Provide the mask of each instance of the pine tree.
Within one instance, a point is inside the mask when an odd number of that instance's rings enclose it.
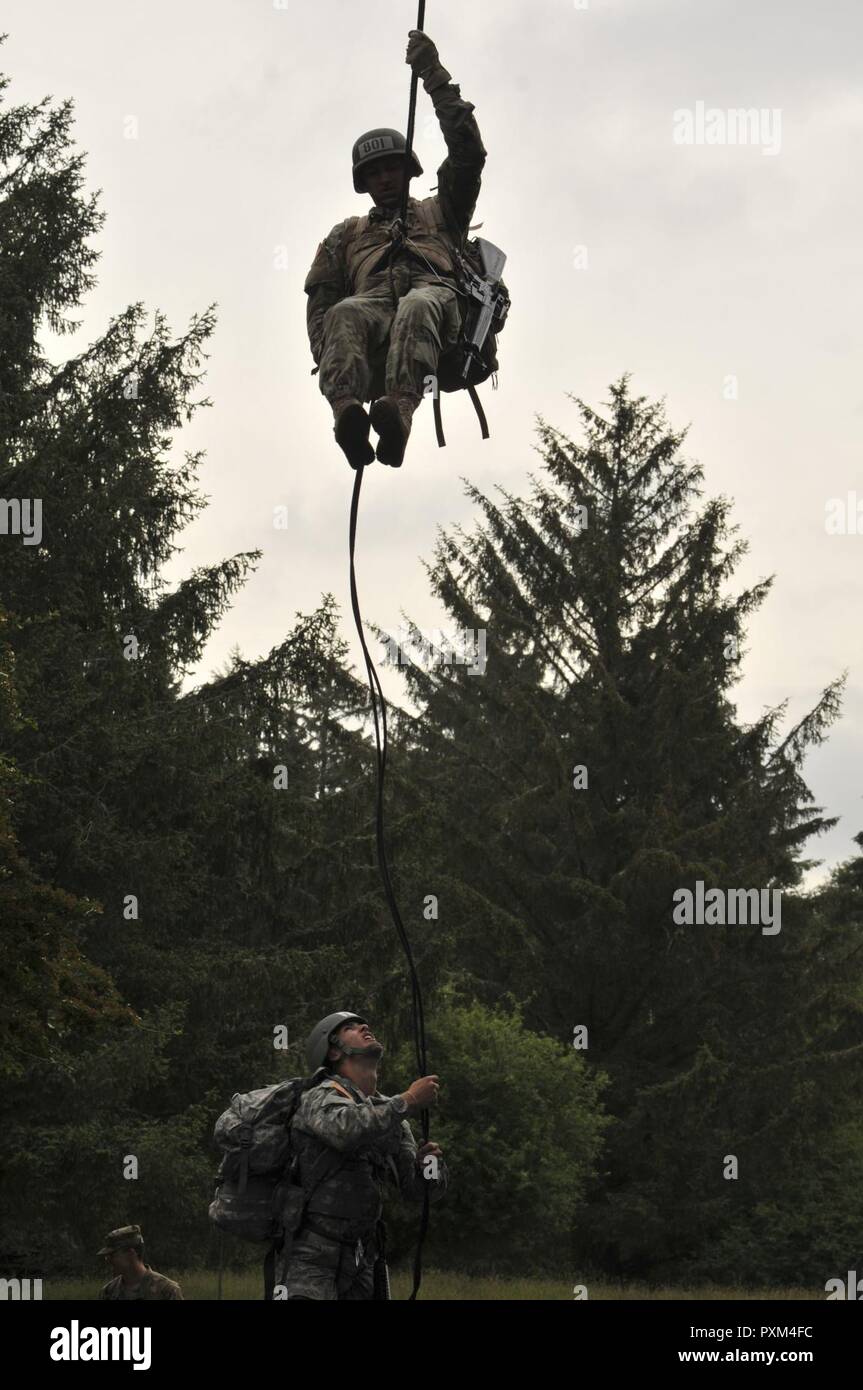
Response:
[[[702,470],[680,457],[685,433],[669,428],[662,405],[631,396],[626,376],[612,387],[607,417],[578,402],[586,439],[578,445],[540,421],[546,479],[535,479],[527,501],[502,493],[501,504],[468,487],[483,517],[475,531],[441,535],[430,580],[456,628],[487,631],[487,669],[482,677],[461,667],[408,667],[409,688],[422,713],[416,724],[415,794],[426,826],[429,869],[441,881],[441,947],[458,979],[470,978],[488,1004],[518,980],[528,1026],[556,1038],[587,1041],[586,1057],[612,1078],[605,1100],[616,1121],[606,1154],[608,1172],[580,1229],[580,1249],[609,1270],[637,1274],[697,1271],[719,1229],[768,1200],[782,1202],[794,1174],[818,1164],[817,1143],[805,1124],[819,1113],[811,1077],[830,1056],[830,1105],[851,1101],[853,1051],[836,1056],[835,1036],[860,1035],[846,1008],[826,1015],[819,1005],[820,983],[848,949],[847,929],[826,936],[800,886],[805,841],[833,823],[814,806],[800,769],[807,748],[820,741],[837,713],[841,679],[828,686],[812,711],[790,733],[780,734],[784,705],[743,725],[729,694],[741,670],[747,619],[768,595],[769,580],[729,595],[729,582],[745,548],[731,530],[727,499],[710,500],[695,510]],[[709,888],[779,888],[784,893],[780,934],[763,935],[758,926],[683,926],[673,921],[674,893],[700,880]],[[738,1156],[739,1180],[723,1178],[724,1156]]]
[[[167,1259],[205,1249],[212,1123],[233,1093],[297,1071],[302,1038],[317,1018],[351,996],[371,1008],[395,954],[377,883],[370,809],[372,768],[363,688],[346,668],[335,605],[328,596],[259,662],[235,654],[229,671],[188,691],[183,687],[260,551],[248,551],[197,570],[171,589],[161,574],[180,533],[205,506],[195,484],[203,456],[174,457],[174,435],[208,400],[200,394],[206,345],[216,322],[209,308],[175,338],[162,315],[132,304],[84,351],[60,364],[48,360],[44,328],[63,336],[82,297],[92,286],[96,254],[88,240],[103,224],[94,199],[83,194],[83,158],[71,150],[71,105],[45,102],[0,112],[0,489],[12,520],[41,517],[41,535],[10,531],[0,544],[0,595],[8,612],[7,661],[13,664],[21,717],[7,721],[6,764],[19,779],[14,828],[2,838],[22,901],[18,916],[47,915],[55,955],[68,949],[68,1005],[102,993],[107,1030],[56,1056],[43,1036],[30,1066],[19,1066],[9,1097],[16,1117],[3,1134],[10,1239],[27,1260],[89,1258],[94,1237],[130,1202],[151,1214],[151,1235]],[[23,981],[29,1034],[44,1032],[54,987],[47,970]],[[148,1155],[147,1181],[124,1184],[120,1164],[129,1151]],[[274,1051],[274,1029],[288,1024],[291,1053]],[[19,972],[28,969],[25,942],[18,951]],[[287,789],[276,786],[279,767],[287,771]]]
[[[14,826],[15,812],[23,793],[24,779],[12,761],[0,752],[0,922],[0,971],[4,984],[0,1008],[0,1077],[6,1082],[23,1077],[34,1062],[50,1066],[62,1051],[81,1046],[81,1039],[104,1034],[108,1026],[129,1018],[108,975],[84,955],[79,947],[84,923],[97,905],[40,882],[22,852]],[[22,721],[14,683],[14,662],[4,634],[9,620],[0,608],[0,747],[7,748]]]

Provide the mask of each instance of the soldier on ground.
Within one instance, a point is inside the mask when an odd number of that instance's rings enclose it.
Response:
[[[306,1054],[310,1075],[325,1064],[332,1077],[306,1092],[292,1123],[292,1140],[299,1162],[299,1176],[307,1194],[306,1216],[293,1240],[284,1275],[289,1300],[369,1300],[377,1296],[373,1271],[381,1251],[382,1190],[388,1178],[410,1200],[421,1201],[427,1188],[432,1202],[442,1197],[447,1187],[447,1173],[440,1147],[431,1141],[418,1148],[406,1116],[414,1115],[436,1102],[439,1086],[436,1075],[416,1080],[404,1093],[390,1098],[377,1091],[377,1069],[384,1050],[363,1017],[342,1011],[321,1020],[308,1039]]]
[[[184,1300],[180,1285],[145,1264],[143,1236],[139,1225],[129,1225],[111,1231],[106,1238],[104,1247],[97,1253],[105,1258],[115,1277],[103,1286],[99,1294],[100,1300],[137,1301]]]
[[[307,322],[311,351],[318,368],[320,389],[333,408],[336,440],[355,470],[375,460],[396,467],[401,466],[414,414],[443,353],[457,344],[461,323],[453,253],[463,248],[479,192],[486,155],[470,102],[461,100],[460,89],[440,62],[437,49],[424,32],[411,29],[406,59],[431,97],[449,153],[438,171],[437,196],[408,200],[406,228],[400,229],[400,211],[404,182],[424,172],[414,153],[406,170],[406,138],[394,129],[374,129],[359,138],[353,148],[353,181],[356,192],[367,192],[375,204],[366,217],[351,217],[336,225],[320,244],[304,285],[308,297]],[[368,415],[361,403],[371,400],[374,376],[382,376],[385,394],[377,396]],[[370,425],[379,433],[376,455],[369,438]]]

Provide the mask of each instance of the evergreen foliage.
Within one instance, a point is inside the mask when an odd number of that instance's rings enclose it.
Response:
[[[804,1282],[852,1268],[863,1234],[860,1199],[863,854],[838,869],[817,894],[801,891],[805,844],[830,824],[805,786],[802,761],[838,715],[841,679],[829,685],[805,719],[783,734],[784,705],[742,723],[731,696],[742,669],[747,621],[769,592],[769,581],[729,593],[741,553],[726,499],[700,500],[701,469],[681,458],[684,435],[621,378],[603,415],[580,401],[582,444],[539,421],[543,473],[527,498],[470,491],[480,524],[441,535],[429,582],[456,627],[487,631],[486,672],[407,666],[405,710],[391,710],[387,832],[395,879],[426,993],[431,1065],[444,1082],[434,1128],[454,1172],[451,1196],[433,1215],[433,1252],[442,1265],[593,1267],[611,1276]],[[71,143],[71,105],[45,102],[0,108],[0,493],[9,518],[25,499],[42,506],[39,544],[12,532],[0,536],[0,1068],[8,1117],[0,1137],[3,1268],[20,1272],[88,1271],[107,1228],[140,1220],[155,1262],[185,1263],[208,1256],[212,1124],[233,1093],[302,1071],[302,1039],[319,1016],[344,1006],[370,1012],[387,1049],[386,1090],[403,1089],[413,1077],[406,973],[380,888],[374,840],[374,765],[365,688],[349,667],[331,594],[254,662],[236,650],[223,670],[192,689],[187,681],[261,552],[240,552],[167,585],[163,569],[205,503],[195,486],[202,455],[174,456],[175,435],[207,402],[200,392],[215,312],[209,307],[175,337],[162,315],[133,303],[82,353],[55,364],[46,353],[46,329],[62,340],[92,283],[102,219]],[[675,923],[672,895],[700,880],[708,887],[782,890],[782,930]],[[393,1222],[394,1248],[406,1252],[412,1228],[401,1214]],[[278,1027],[288,1026],[289,1051],[272,1047]],[[739,1178],[722,1176],[728,1154],[738,1158]],[[139,1161],[136,1181],[122,1176],[128,1155]]]

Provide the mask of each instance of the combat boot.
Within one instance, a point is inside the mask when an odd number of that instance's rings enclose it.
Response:
[[[370,422],[379,435],[376,457],[382,463],[398,468],[402,463],[411,428],[412,417],[422,398],[418,393],[394,391],[377,399],[372,405],[370,411]]]
[[[370,419],[359,400],[346,395],[332,402],[335,423],[334,430],[336,441],[344,452],[352,468],[357,469],[373,462],[375,457],[374,449],[369,439]]]

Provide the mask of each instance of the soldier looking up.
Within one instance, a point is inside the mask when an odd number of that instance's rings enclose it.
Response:
[[[406,235],[399,234],[399,215],[404,182],[424,172],[414,153],[406,170],[406,139],[396,130],[380,128],[363,134],[353,146],[354,190],[371,194],[374,206],[367,216],[349,218],[335,226],[320,244],[305,282],[309,342],[319,373],[319,387],[333,409],[335,438],[354,469],[377,460],[397,468],[402,463],[415,409],[424,395],[426,378],[436,375],[439,356],[458,341],[461,320],[452,255],[463,248],[479,192],[486,155],[470,102],[463,101],[430,38],[422,31],[410,30],[406,59],[431,96],[449,153],[439,169],[437,195],[421,200],[408,198]],[[372,399],[373,378],[382,373],[385,389],[366,414],[363,403]],[[368,438],[371,425],[379,435],[376,454]]]
[[[292,1123],[292,1137],[299,1164],[299,1176],[307,1195],[306,1215],[293,1240],[284,1276],[289,1300],[371,1300],[374,1296],[374,1267],[379,1254],[383,1185],[388,1179],[409,1199],[421,1202],[427,1187],[432,1202],[441,1198],[447,1187],[447,1173],[439,1145],[429,1142],[419,1149],[405,1116],[413,1115],[435,1103],[439,1087],[436,1075],[418,1079],[403,1094],[388,1098],[377,1090],[377,1070],[384,1050],[364,1018],[343,1011],[321,1020],[307,1042],[307,1063],[311,1074],[326,1064],[332,1076],[306,1092]]]

